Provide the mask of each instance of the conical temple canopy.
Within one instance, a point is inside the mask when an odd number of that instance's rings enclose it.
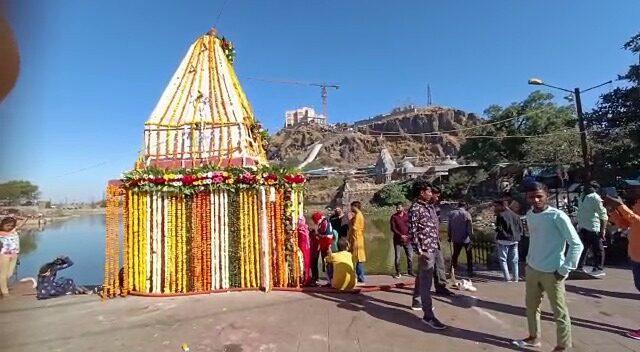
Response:
[[[143,161],[147,165],[165,168],[194,167],[210,164],[222,166],[248,166],[266,164],[266,158],[261,136],[261,127],[256,121],[251,107],[239,83],[232,64],[235,53],[232,44],[223,38],[218,38],[213,30],[199,38],[192,44],[145,125],[145,147],[143,153]]]

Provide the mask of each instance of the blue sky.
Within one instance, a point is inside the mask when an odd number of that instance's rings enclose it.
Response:
[[[336,1],[323,0],[262,1],[228,0],[217,28],[235,43],[237,51],[236,70],[259,119],[273,132],[283,124],[284,110],[308,104],[321,109],[319,88],[281,85],[241,79],[245,77],[337,82],[341,90],[329,92],[329,112],[331,121],[352,121],[382,113],[405,103],[426,104],[426,84],[431,84],[434,103],[479,113],[492,104],[506,104],[524,98],[533,88],[525,83],[530,76],[538,76],[551,83],[569,88],[576,86],[585,88],[614,78],[637,59],[621,49],[622,44],[640,29],[640,2],[636,0],[442,1]],[[101,198],[106,181],[131,168],[142,142],[143,125],[191,42],[213,25],[223,1],[157,1],[16,0],[10,3],[8,14],[20,48],[21,72],[16,87],[0,106],[2,179],[24,178],[40,184],[44,196],[59,200],[87,200]],[[592,108],[601,90],[584,97],[585,109]]]

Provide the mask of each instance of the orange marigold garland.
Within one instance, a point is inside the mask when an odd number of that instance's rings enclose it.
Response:
[[[130,239],[130,232],[131,228],[130,223],[130,215],[129,211],[130,207],[130,192],[124,192],[123,223],[123,257],[124,261],[123,266],[123,273],[122,278],[123,278],[121,295],[125,296],[129,293],[130,289],[130,282],[129,269],[131,261],[130,260],[130,251],[129,247]]]
[[[301,269],[296,230],[297,219],[302,212],[302,194],[297,187],[299,177],[291,177],[246,171],[238,178],[236,173],[228,177],[222,172],[214,171],[206,174],[167,175],[164,181],[159,180],[157,174],[131,179],[132,185],[127,184],[122,203],[124,272],[121,283],[123,296],[130,291],[159,293],[198,292],[227,287],[281,287],[300,286]],[[118,251],[118,240],[108,236],[106,248],[105,283],[112,282],[104,288],[111,296],[119,289],[115,285],[119,264],[112,259]],[[181,186],[176,186],[175,177],[180,177]],[[233,182],[242,182],[237,187]]]

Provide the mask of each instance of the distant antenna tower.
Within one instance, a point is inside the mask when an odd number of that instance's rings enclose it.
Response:
[[[427,104],[428,106],[432,106],[432,98],[430,85],[428,83],[427,88]]]

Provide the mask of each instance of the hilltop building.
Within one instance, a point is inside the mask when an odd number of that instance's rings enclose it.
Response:
[[[326,125],[327,123],[327,117],[321,114],[317,114],[314,108],[308,107],[302,107],[295,110],[290,110],[285,112],[285,127],[289,127],[294,126],[300,124],[311,124]]]

